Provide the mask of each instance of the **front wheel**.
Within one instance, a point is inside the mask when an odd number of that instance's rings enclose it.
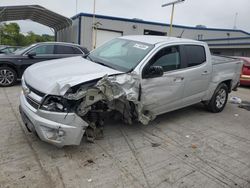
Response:
[[[213,96],[209,102],[207,106],[209,111],[214,112],[212,113],[217,113],[222,111],[224,108],[227,102],[228,96],[228,88],[226,84],[223,83],[219,85],[216,89],[213,95]]]
[[[11,69],[13,68],[7,67],[0,67],[0,87],[6,87],[11,86],[15,84],[17,79],[17,75],[15,71],[16,70]]]

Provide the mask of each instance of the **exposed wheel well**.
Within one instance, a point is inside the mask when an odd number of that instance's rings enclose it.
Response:
[[[228,92],[230,93],[232,89],[232,80],[226,80],[222,82],[222,83],[226,84],[228,88]]]
[[[16,73],[18,78],[19,76],[19,74],[15,66],[7,63],[2,63],[1,65],[0,63],[0,67],[7,67],[12,68]]]

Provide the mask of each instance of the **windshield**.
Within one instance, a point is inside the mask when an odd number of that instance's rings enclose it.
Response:
[[[13,54],[20,55],[24,53],[25,51],[34,46],[36,45],[34,44],[31,45],[19,48],[13,52]]]
[[[88,58],[93,61],[120,71],[125,72],[131,71],[131,70],[135,68],[142,59],[152,50],[154,46],[150,44],[140,42],[117,38],[110,41],[93,51],[88,55]]]

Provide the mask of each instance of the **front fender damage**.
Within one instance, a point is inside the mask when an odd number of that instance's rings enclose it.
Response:
[[[63,97],[71,101],[79,101],[77,106],[75,108],[75,113],[88,123],[89,125],[86,131],[87,140],[93,142],[95,138],[103,137],[103,127],[105,118],[111,115],[116,115],[121,118],[125,122],[130,124],[134,121],[138,121],[145,125],[155,118],[153,114],[148,111],[144,111],[143,105],[140,100],[140,78],[136,75],[132,73],[127,73],[129,74],[124,74],[109,76],[106,75],[95,84],[93,85],[84,85],[80,86],[75,92],[67,92]]]

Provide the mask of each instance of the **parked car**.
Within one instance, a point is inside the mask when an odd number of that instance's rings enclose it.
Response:
[[[12,53],[3,55],[0,55],[0,86],[3,87],[10,86],[14,85],[17,79],[21,79],[23,73],[26,68],[35,63],[43,61],[74,56],[84,55],[88,53],[87,49],[76,44],[57,42],[43,42],[39,43],[33,44],[27,47],[19,49]]]
[[[0,49],[6,47],[6,45],[0,45]]]
[[[22,47],[14,46],[6,46],[4,47],[0,47],[0,54],[5,54],[12,53],[18,49]]]
[[[22,81],[23,92],[20,97],[20,112],[24,123],[29,131],[36,132],[42,140],[60,147],[66,145],[79,145],[85,132],[88,140],[93,140],[102,129],[103,124],[109,113],[116,114],[123,120],[128,123],[136,121],[146,124],[158,115],[197,103],[203,102],[212,113],[222,112],[227,102],[229,92],[238,85],[242,66],[242,60],[222,57],[212,56],[206,43],[200,41],[156,36],[127,36],[114,39],[96,49],[85,57],[73,57],[39,63],[30,67],[25,71]]]
[[[244,63],[242,69],[242,73],[240,79],[240,85],[246,86],[250,86],[250,57],[239,57],[240,59],[244,61]]]

